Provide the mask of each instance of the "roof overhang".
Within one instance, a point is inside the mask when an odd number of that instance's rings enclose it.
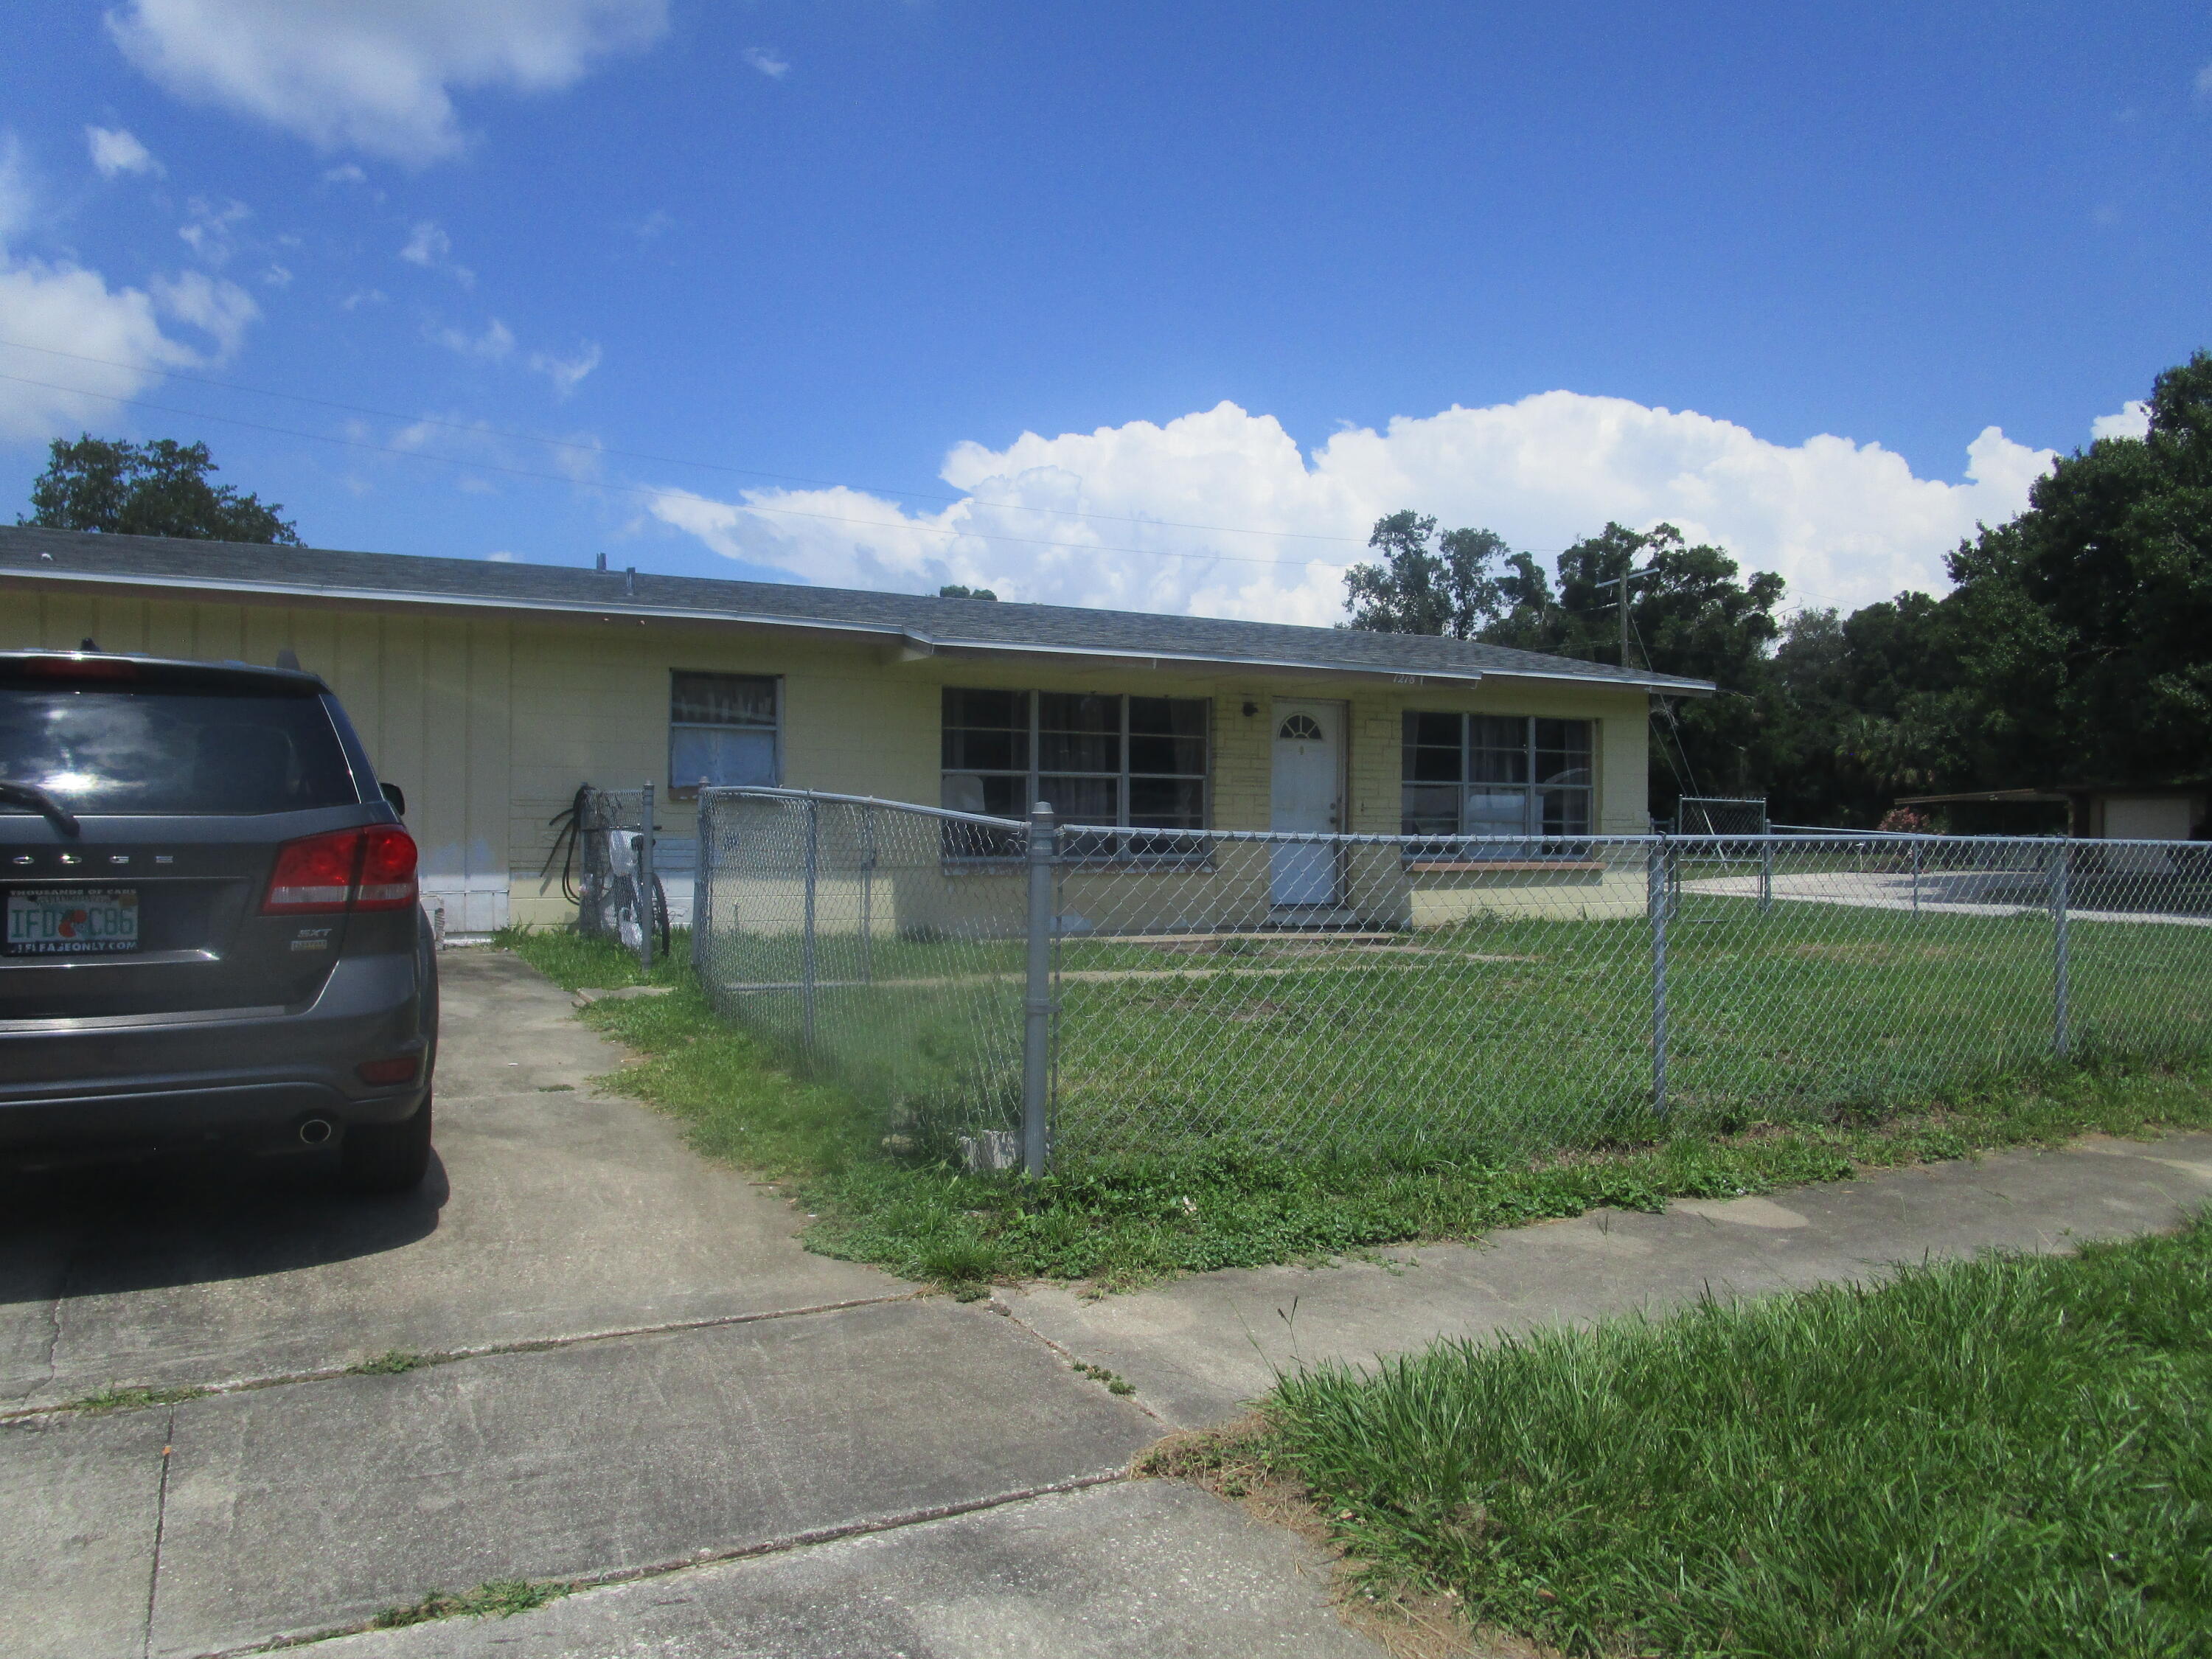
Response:
[[[1566,670],[1424,667],[1416,670],[1231,653],[1149,653],[1039,641],[1008,641],[931,635],[896,623],[718,609],[451,594],[408,589],[79,570],[56,568],[0,568],[0,583],[55,584],[121,596],[204,595],[345,610],[401,607],[448,613],[754,629],[799,636],[842,638],[884,647],[891,659],[910,661],[941,656],[986,660],[1080,661],[1137,669],[1200,669],[1378,681],[1409,687],[1439,685],[1468,686],[1492,679],[1537,680],[1668,696],[1709,696],[1715,690],[1709,683],[1663,677],[1588,677]]]

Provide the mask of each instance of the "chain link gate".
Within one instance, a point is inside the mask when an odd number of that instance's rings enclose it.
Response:
[[[1497,1158],[1781,1116],[1832,1121],[1883,1110],[2058,1054],[2201,1053],[2212,1036],[2212,847],[2199,844],[1834,835],[1588,836],[1548,841],[1138,830],[994,818],[857,798],[760,789],[702,790],[693,960],[714,1004],[840,1079],[880,1114],[890,1151],[991,1168],[1042,1168],[1049,1158],[1163,1153],[1227,1140],[1298,1152],[1389,1148]]]

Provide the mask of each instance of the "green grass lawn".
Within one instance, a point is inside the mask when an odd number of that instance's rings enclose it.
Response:
[[[2212,1066],[2196,1057],[2165,1062],[2028,1063],[2018,1073],[1944,1086],[1881,1114],[1750,1117],[1735,1131],[1680,1128],[1582,1151],[1441,1144],[1419,1136],[1297,1153],[1230,1133],[1203,1146],[1165,1137],[1151,1150],[1071,1151],[1046,1180],[963,1175],[916,1128],[910,1100],[854,1085],[839,1064],[803,1073],[774,1038],[717,1015],[689,969],[686,939],[647,976],[617,947],[562,931],[507,934],[502,940],[567,988],[657,981],[671,988],[668,996],[596,1003],[580,1017],[645,1057],[609,1081],[673,1115],[703,1155],[787,1181],[817,1218],[805,1236],[810,1248],[953,1286],[972,1286],[998,1276],[1052,1276],[1124,1285],[1175,1273],[1334,1257],[1411,1239],[1469,1239],[1496,1227],[1576,1214],[1599,1205],[1657,1210],[1672,1196],[1729,1196],[1997,1147],[2057,1143],[2090,1128],[2121,1134],[2212,1123]]]
[[[1969,915],[1784,901],[1763,915],[1751,899],[1690,892],[1668,930],[1669,1118],[1653,1114],[1652,937],[1643,917],[1580,921],[1499,915],[1366,943],[1247,935],[1226,941],[1069,938],[1059,948],[1056,1137],[1061,1148],[1090,1154],[1198,1147],[1225,1139],[1306,1152],[1413,1147],[1478,1158],[1652,1139],[1687,1129],[1729,1131],[1755,1121],[1863,1119],[2041,1063],[2054,1049],[2054,934],[2046,913]],[[878,939],[865,965],[851,934],[821,939],[809,1043],[796,938],[747,938],[722,976],[781,988],[724,993],[721,1004],[908,1121],[907,1132],[942,1151],[959,1132],[1018,1125],[1022,947],[1017,939]],[[2212,1048],[2212,927],[2076,919],[2070,927],[2070,1044],[2076,1053],[2161,1059]]]
[[[1365,1375],[1328,1366],[1285,1379],[1266,1407],[1259,1439],[1184,1452],[1185,1473],[1238,1459],[1296,1476],[1376,1582],[1455,1593],[1473,1620],[1583,1654],[1792,1656],[2205,1656],[2212,1650],[2212,1221],[2178,1235],[2087,1248],[2074,1257],[2000,1257],[1910,1270],[1876,1290],[1838,1287],[1478,1344],[1449,1341]]]

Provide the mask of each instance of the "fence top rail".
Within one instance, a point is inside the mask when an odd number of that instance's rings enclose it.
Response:
[[[1254,842],[1325,842],[1350,845],[1393,845],[1423,849],[1454,848],[1654,848],[1662,845],[1679,849],[1770,845],[1836,849],[1858,843],[1892,845],[1916,843],[1949,848],[2148,847],[2165,850],[2196,847],[2212,854],[2212,842],[2048,837],[1958,836],[1838,831],[1819,833],[1604,834],[1473,836],[1355,834],[1328,831],[1170,829],[1065,823],[1057,826],[1063,833],[1127,838]]]
[[[698,793],[702,805],[714,800],[736,799],[758,799],[863,806],[1005,830],[1021,831],[1028,828],[1024,820],[994,817],[872,797],[763,786],[705,786]]]
[[[1471,836],[1359,834],[1322,831],[1152,828],[1054,821],[1064,833],[1129,839],[1396,846],[1419,848],[1648,848],[1663,845],[1680,848],[1757,845],[1833,848],[1856,843],[1948,848],[2142,848],[2169,852],[2198,847],[2212,856],[2212,842],[2142,839],[1982,836],[1778,826],[1765,834],[1754,832]],[[1027,820],[988,816],[876,797],[764,786],[704,786],[699,800],[753,799],[861,806],[1008,831],[1026,832]]]
[[[2129,847],[2168,849],[2193,847],[2212,849],[2212,841],[2061,836],[2015,836],[1829,829],[1817,827],[1776,825],[1774,830],[1790,833],[1769,836],[1711,837],[1714,839],[1786,839],[1802,842],[1891,842],[1940,846],[2031,845],[2095,848]],[[1693,838],[1669,834],[1668,839],[1676,841]]]

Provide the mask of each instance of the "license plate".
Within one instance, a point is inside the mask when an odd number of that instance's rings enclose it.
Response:
[[[8,955],[67,955],[134,951],[139,948],[139,895],[134,889],[19,890],[8,895],[4,948]]]

